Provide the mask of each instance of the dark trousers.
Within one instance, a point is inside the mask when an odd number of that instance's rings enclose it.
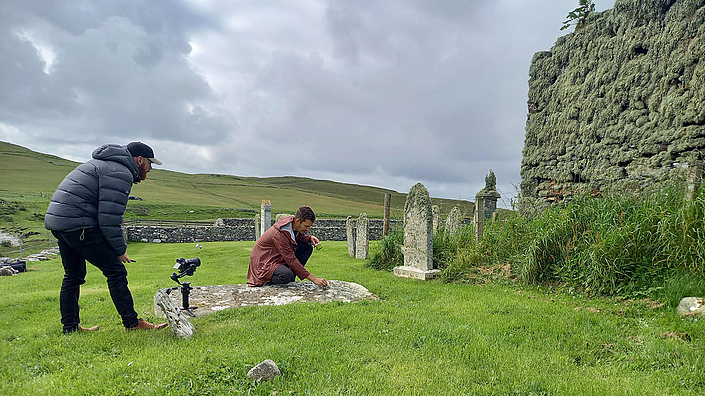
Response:
[[[274,284],[286,284],[295,281],[295,274],[287,264],[284,264],[277,267],[274,272],[271,281]],[[304,267],[313,252],[313,246],[306,243],[299,243],[295,255],[295,256]]]
[[[93,228],[70,232],[51,231],[57,239],[65,272],[60,293],[60,307],[64,332],[76,331],[80,322],[78,301],[80,293],[80,285],[85,284],[86,268],[86,261],[99,268],[107,279],[108,288],[113,302],[122,319],[124,327],[133,327],[137,325],[138,321],[132,297],[127,285],[127,271],[116,255],[99,229]]]

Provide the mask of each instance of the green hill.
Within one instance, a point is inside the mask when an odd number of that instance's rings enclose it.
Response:
[[[343,217],[366,212],[370,218],[382,218],[384,193],[392,193],[392,217],[402,219],[406,194],[388,189],[291,176],[263,178],[213,174],[189,174],[164,170],[154,169],[146,180],[133,187],[132,194],[143,199],[129,201],[125,219],[212,220],[222,217],[251,217],[259,210],[262,199],[270,199],[274,212],[293,213],[299,205],[310,205],[320,217]],[[63,179],[78,163],[51,155],[38,153],[26,148],[6,142],[0,142],[0,203],[0,228],[16,232],[38,232],[47,234],[43,227],[43,217],[53,192]],[[458,205],[466,217],[472,217],[473,202],[444,199],[433,199],[433,203],[441,206],[441,213],[447,213],[454,205]]]

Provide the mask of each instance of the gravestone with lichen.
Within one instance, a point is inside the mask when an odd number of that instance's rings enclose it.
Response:
[[[438,275],[440,271],[433,268],[433,220],[431,200],[428,191],[420,182],[411,188],[406,200],[404,216],[404,244],[402,249],[404,256],[404,265],[393,268],[396,276],[426,280]]]
[[[260,217],[260,235],[264,234],[271,225],[272,205],[270,200],[262,200],[261,204]]]
[[[459,230],[462,218],[462,214],[458,206],[454,206],[451,210],[446,219],[446,230],[452,235],[456,234]]]
[[[441,223],[440,214],[440,209],[438,205],[432,205],[432,213],[433,219],[432,224],[433,224],[432,228],[434,233],[437,232]]]
[[[366,259],[368,255],[369,249],[369,221],[366,213],[361,213],[358,218],[356,224],[355,249],[355,257],[358,259]]]
[[[705,3],[701,1],[647,0],[617,0],[612,9],[588,15],[582,28],[559,38],[551,50],[535,53],[529,72],[528,118],[521,170],[521,191],[520,208],[525,209],[560,201],[582,190],[597,193],[608,190],[621,190],[656,185],[672,178],[684,178],[687,166],[702,164],[705,148],[705,64],[702,60],[705,54]]]
[[[346,236],[348,248],[348,253],[350,257],[355,257],[356,241],[356,227],[354,218],[352,216],[348,216],[346,220]]]

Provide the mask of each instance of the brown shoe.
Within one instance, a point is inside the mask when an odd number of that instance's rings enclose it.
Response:
[[[78,327],[79,331],[84,332],[92,332],[97,331],[99,330],[99,326],[94,326],[87,328],[85,328],[79,325]]]
[[[168,323],[154,324],[148,322],[141,318],[138,319],[138,323],[136,326],[129,328],[126,329],[131,330],[145,330],[162,329],[168,326]]]

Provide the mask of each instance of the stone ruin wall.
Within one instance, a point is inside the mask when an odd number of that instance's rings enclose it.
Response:
[[[255,241],[255,231],[253,218],[246,219],[220,219],[212,226],[189,226],[177,227],[155,226],[125,226],[124,230],[128,241],[140,241],[145,239],[151,242],[157,239],[164,243],[187,243],[221,241]],[[347,240],[346,229],[346,219],[317,219],[308,234],[318,237],[321,241],[343,241]],[[369,240],[375,240],[382,239],[383,219],[369,219]],[[403,225],[403,221],[391,219],[389,224],[392,229]],[[356,220],[352,221],[356,226]]]
[[[521,171],[521,207],[526,210],[534,205],[560,201],[578,191],[599,192],[609,190],[636,189],[685,175],[687,166],[702,164],[705,148],[705,0],[617,0],[612,9],[589,16],[583,28],[559,38],[550,51],[536,53],[530,67],[528,115]]]

